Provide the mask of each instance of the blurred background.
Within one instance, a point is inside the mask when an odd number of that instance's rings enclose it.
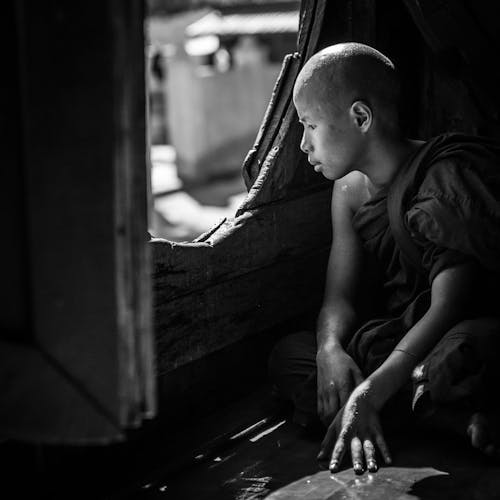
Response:
[[[173,241],[190,241],[210,229],[226,217],[232,217],[247,193],[239,170],[247,153],[253,145],[278,75],[284,55],[295,51],[300,1],[278,0],[148,0],[146,61],[149,114],[149,132],[151,162],[152,212],[150,219],[150,234]]]

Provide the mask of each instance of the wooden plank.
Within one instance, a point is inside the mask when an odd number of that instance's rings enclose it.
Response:
[[[280,121],[289,102],[291,97],[290,88],[291,82],[295,80],[299,65],[299,60],[296,54],[289,54],[285,58],[272,93],[269,104],[267,108],[254,145],[247,155],[242,166],[242,173],[247,189],[251,188],[259,174],[262,162],[279,128]]]
[[[42,441],[103,442],[116,437],[120,427],[139,423],[144,411],[152,413],[154,390],[148,245],[144,242],[147,229],[147,185],[145,121],[143,12],[141,2],[110,0],[98,11],[91,5],[53,3],[48,6],[24,1],[10,2],[6,12],[10,17],[6,24],[14,25],[15,57],[7,58],[9,75],[17,75],[18,95],[12,97],[10,116],[17,115],[9,135],[2,136],[2,143],[11,138],[17,152],[7,155],[7,183],[1,187],[18,198],[9,209],[16,208],[17,235],[5,242],[11,254],[23,245],[9,278],[15,277],[20,282],[13,286],[13,319],[24,312],[27,317],[13,327],[29,330],[28,337],[9,337],[14,341],[26,341],[21,351],[0,374],[2,384],[12,384],[12,388],[2,392],[3,434]],[[16,430],[14,416],[22,414],[23,407],[26,414]],[[40,407],[33,412],[33,401]]]
[[[155,265],[154,276],[155,308],[160,308],[174,298],[189,294],[233,277],[246,274],[259,268],[266,268],[286,258],[300,255],[329,244],[331,238],[330,219],[330,210],[331,188],[327,188],[290,201],[265,206],[227,221],[204,242],[189,244],[180,244],[170,243],[163,240],[153,240],[152,245]]]
[[[157,337],[157,356],[158,374],[161,376],[181,365],[192,361],[249,335],[253,335],[277,325],[292,317],[297,316],[319,306],[322,295],[327,258],[329,253],[329,245],[312,252],[276,262],[270,266],[260,268],[254,271],[208,287],[195,293],[166,302],[155,308],[155,322]]]
[[[254,146],[249,152],[242,166],[243,175],[248,190],[254,184],[259,176],[263,162],[270,151],[281,128],[281,123],[291,103],[293,85],[303,62],[301,57],[305,45],[309,40],[311,25],[315,18],[317,0],[305,0],[301,5],[298,39],[298,53],[286,56],[283,62],[283,66],[273,91],[272,96]],[[259,179],[257,186],[262,185],[264,179]]]
[[[260,134],[260,140],[254,149],[247,158],[244,164],[244,174],[248,180],[247,186],[252,185],[248,196],[240,208],[238,213],[255,208],[265,203],[283,198],[292,190],[287,190],[288,184],[288,173],[298,171],[302,165],[307,164],[299,148],[301,133],[292,100],[293,87],[299,71],[305,60],[315,52],[320,30],[318,26],[322,25],[325,6],[324,1],[314,1],[304,2],[301,11],[301,21],[298,40],[299,53],[294,58],[287,73],[283,71],[277,87],[280,91],[278,97],[273,96],[273,117],[266,120],[265,125]],[[308,175],[302,180],[301,188],[321,182],[319,176]],[[281,157],[285,148],[284,158]],[[275,166],[279,161],[280,167]]]
[[[151,305],[152,301],[150,274],[151,261],[150,248],[145,239],[149,209],[147,196],[149,179],[149,167],[146,163],[146,95],[144,91],[144,76],[145,68],[143,22],[144,16],[144,5],[140,2],[123,2],[116,0],[112,3],[113,15],[113,73],[114,149],[113,153],[115,194],[116,281],[118,325],[119,331],[118,344],[120,372],[119,385],[121,415],[119,420],[125,425],[139,425],[143,415],[154,416],[156,403]]]

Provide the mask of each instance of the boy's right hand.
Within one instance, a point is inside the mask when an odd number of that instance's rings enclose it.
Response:
[[[317,354],[316,358],[317,366],[317,381],[318,395],[317,402],[318,414],[322,422],[328,427],[338,412],[345,404],[353,391],[364,379],[360,370],[352,358],[340,347],[327,349],[320,349]]]

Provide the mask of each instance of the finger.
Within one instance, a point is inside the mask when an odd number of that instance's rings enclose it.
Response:
[[[324,399],[323,402],[322,411],[319,415],[319,417],[321,421],[326,428],[331,424],[332,418],[329,413],[328,410],[327,406],[324,402]]]
[[[386,464],[388,465],[392,463],[392,459],[387,445],[381,431],[378,431],[375,436],[375,440],[378,447]]]
[[[327,408],[330,412],[330,413],[334,411],[338,406],[338,386],[332,380],[328,385],[328,387],[326,393],[326,402]]]
[[[336,390],[333,390],[334,386],[332,385],[328,385],[327,390],[322,390],[321,395],[318,391],[318,414],[323,424],[328,427],[337,413],[338,409]]]
[[[327,460],[331,449],[332,449],[336,434],[335,427],[332,423],[329,427],[323,440],[321,444],[319,452],[317,458],[320,461]]]
[[[340,388],[339,393],[339,406],[341,407],[345,405],[350,396],[352,391],[351,392],[350,387],[352,387],[352,385],[349,387],[345,385],[344,385]]]
[[[345,448],[345,434],[341,433],[335,444],[330,461],[329,468],[331,472],[337,472],[339,468],[344,454]]]
[[[339,406],[338,395],[336,390],[329,392],[326,399],[326,403],[325,407],[324,416],[327,421],[327,425],[329,425],[338,412]]]
[[[376,472],[378,468],[376,461],[375,447],[373,443],[370,439],[365,439],[363,442],[363,449],[367,468],[369,472]]]
[[[320,393],[318,390],[318,414],[321,421],[326,424],[325,417],[327,413],[327,405],[328,407],[327,399],[328,395],[327,391],[323,388]]]
[[[320,393],[318,391],[317,402],[317,409],[318,415],[321,421],[323,418],[324,410],[323,399]]]
[[[361,441],[358,437],[354,437],[351,441],[351,453],[353,469],[356,474],[363,474],[363,447]]]
[[[471,443],[473,447],[483,450],[486,446],[490,440],[487,431],[487,427],[485,424],[484,417],[480,414],[476,414],[471,418],[471,422],[468,427],[467,432],[468,435],[471,439]]]

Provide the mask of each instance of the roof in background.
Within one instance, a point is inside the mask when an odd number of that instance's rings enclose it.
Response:
[[[197,21],[189,25],[186,29],[186,36],[191,37],[210,35],[226,36],[237,35],[273,34],[280,33],[297,33],[299,24],[299,10],[282,12],[240,13],[222,14],[216,11],[207,14]]]
[[[256,7],[260,9],[275,5],[286,8],[290,6],[297,8],[300,6],[300,0],[147,0],[148,15],[160,15],[193,9],[207,8],[225,9],[238,8],[249,8]]]
[[[150,44],[155,45],[161,45],[172,44],[177,45],[182,44],[185,37],[185,31],[188,26],[213,11],[210,9],[206,8],[204,9],[184,11],[179,13],[166,16],[152,16],[147,19],[146,26],[147,39]]]

